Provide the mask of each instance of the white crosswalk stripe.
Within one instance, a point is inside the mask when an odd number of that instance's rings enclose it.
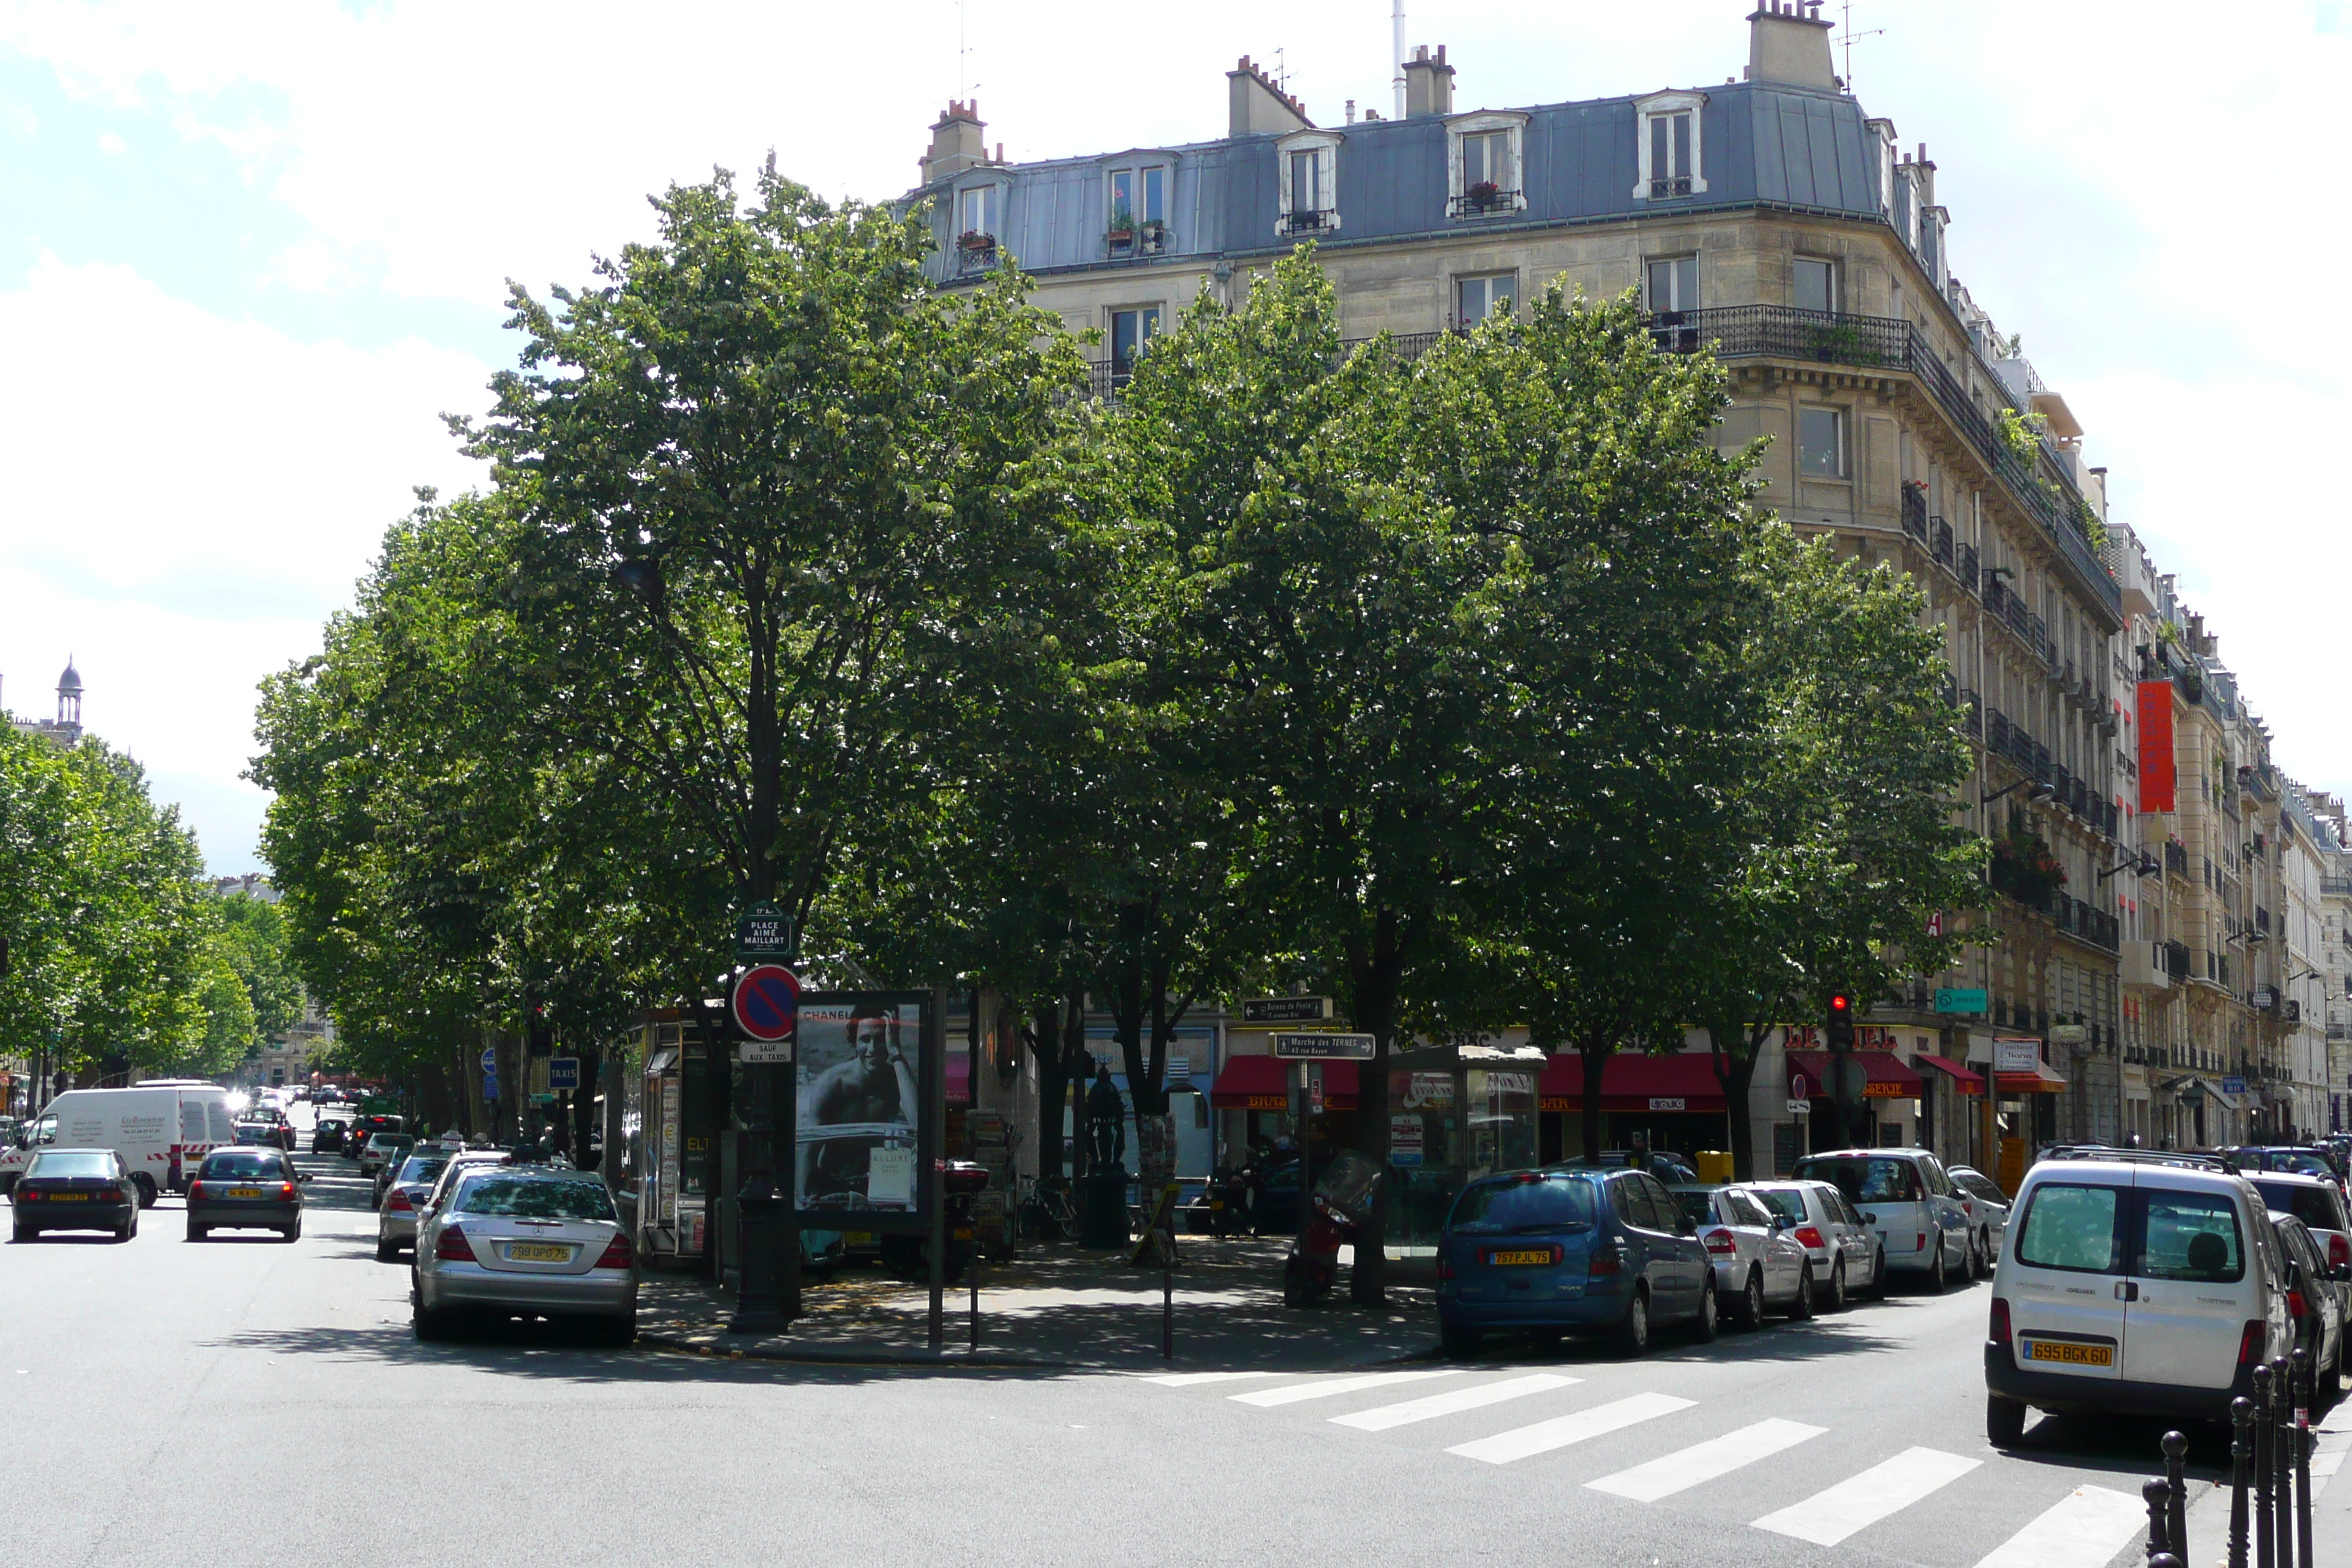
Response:
[[[1854,1533],[1916,1502],[1977,1468],[1981,1461],[1916,1446],[1797,1503],[1753,1521],[1756,1527],[1824,1546],[1837,1544]]]
[[[1976,1568],[2102,1568],[2147,1529],[2147,1510],[2142,1499],[2100,1488],[2087,1487],[2077,1489],[1977,1563]]]
[[[1643,1394],[1566,1415],[1450,1447],[1446,1452],[1501,1465],[1589,1439],[1692,1406],[1694,1401],[1656,1394]]]
[[[1648,1503],[1710,1481],[1822,1434],[1826,1429],[1773,1417],[1621,1472],[1585,1483],[1587,1488]]]
[[[1576,1377],[1549,1373],[1536,1373],[1484,1384],[1330,1418],[1336,1424],[1370,1431],[1381,1431],[1412,1423],[1483,1407],[1580,1383]]]
[[[1458,1369],[1401,1372],[1325,1378],[1298,1384],[1227,1396],[1236,1402],[1264,1407],[1272,1407],[1411,1382],[1458,1375]]]

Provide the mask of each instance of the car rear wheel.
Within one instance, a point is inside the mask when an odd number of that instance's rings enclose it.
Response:
[[[425,1309],[420,1306],[413,1310],[412,1324],[415,1336],[418,1341],[437,1342],[448,1339],[450,1329],[447,1314],[442,1311]]]
[[[209,1227],[191,1223],[187,1228],[186,1240],[190,1242],[199,1242],[206,1239],[209,1233]]]
[[[1987,1432],[1989,1443],[1995,1447],[2012,1447],[2021,1443],[2028,1407],[2021,1402],[1989,1394],[1987,1400]]]
[[[1882,1247],[1874,1255],[1870,1286],[1871,1295],[1874,1300],[1885,1300],[1887,1292],[1885,1255]]]
[[[128,1242],[135,1237],[137,1229],[136,1209],[135,1205],[131,1214],[119,1223],[114,1233],[113,1239],[119,1243]]]
[[[1441,1325],[1441,1350],[1448,1359],[1466,1359],[1475,1353],[1480,1345],[1483,1336],[1480,1331],[1469,1328]]]
[[[159,1191],[152,1178],[142,1173],[133,1173],[131,1180],[136,1191],[139,1208],[152,1208],[159,1200]]]
[[[1760,1270],[1751,1269],[1742,1290],[1737,1320],[1743,1329],[1752,1330],[1759,1328],[1763,1321],[1765,1307],[1764,1289]]]
[[[1690,1333],[1695,1342],[1703,1343],[1714,1341],[1719,1332],[1720,1323],[1718,1299],[1710,1280],[1700,1293],[1699,1306],[1690,1326]]]
[[[1649,1348],[1651,1334],[1648,1300],[1645,1291],[1637,1286],[1633,1292],[1625,1314],[1616,1328],[1613,1338],[1620,1352],[1631,1358],[1645,1355]]]
[[[13,1240],[18,1244],[28,1243],[36,1239],[38,1234],[37,1229],[20,1223],[13,1226]]]
[[[1939,1233],[1936,1238],[1936,1246],[1928,1268],[1926,1284],[1927,1291],[1931,1294],[1940,1294],[1945,1291],[1947,1283],[1943,1241]]]
[[[1833,1264],[1827,1307],[1832,1311],[1843,1311],[1849,1303],[1848,1286],[1843,1260],[1840,1258]]]
[[[1801,1268],[1798,1289],[1788,1309],[1787,1315],[1790,1321],[1802,1321],[1811,1320],[1815,1311],[1814,1297],[1815,1284],[1810,1259]]]
[[[381,1262],[389,1262],[396,1260],[398,1253],[397,1244],[387,1240],[379,1239],[375,1251],[376,1259]]]
[[[298,1219],[290,1225],[281,1227],[280,1234],[283,1239],[289,1243],[299,1241],[302,1231],[301,1222]]]

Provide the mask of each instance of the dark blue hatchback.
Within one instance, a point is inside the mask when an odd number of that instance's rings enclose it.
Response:
[[[1654,1325],[1685,1323],[1702,1342],[1715,1337],[1717,1309],[1710,1259],[1693,1226],[1654,1178],[1638,1171],[1554,1168],[1486,1177],[1465,1185],[1449,1212],[1439,1243],[1437,1295],[1443,1342],[1449,1356],[1470,1353],[1486,1331],[1607,1333],[1629,1355],[1646,1352]]]

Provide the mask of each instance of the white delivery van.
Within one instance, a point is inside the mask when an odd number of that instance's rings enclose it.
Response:
[[[112,1149],[141,1188],[142,1205],[151,1205],[163,1192],[183,1193],[204,1156],[214,1148],[235,1143],[235,1125],[226,1089],[205,1080],[161,1079],[125,1088],[74,1089],[62,1092],[19,1129],[19,1140],[0,1152],[0,1192],[11,1188],[35,1152],[46,1146]]]

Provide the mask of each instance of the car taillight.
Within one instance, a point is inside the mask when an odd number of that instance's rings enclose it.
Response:
[[[1826,1248],[1825,1237],[1816,1226],[1804,1226],[1797,1228],[1793,1234],[1799,1244],[1810,1249],[1822,1250]]]
[[[1596,1247],[1591,1255],[1588,1271],[1591,1277],[1613,1277],[1622,1273],[1624,1261],[1622,1250],[1615,1246]]]
[[[1455,1277],[1454,1268],[1449,1261],[1440,1259],[1436,1265],[1436,1278],[1442,1280],[1451,1279]]]
[[[282,1198],[290,1199],[296,1195],[296,1184],[292,1182],[280,1183],[278,1195]]]
[[[459,1226],[452,1225],[441,1231],[436,1243],[436,1259],[467,1262],[475,1262],[475,1255],[469,1241]]]
[[[188,1185],[185,1196],[188,1201],[192,1202],[197,1200],[202,1194],[202,1183],[197,1181],[191,1181]]]
[[[1737,1253],[1737,1240],[1729,1231],[1719,1229],[1708,1232],[1705,1239],[1706,1247],[1712,1254],[1729,1256]]]
[[[14,1195],[16,1202],[37,1201],[44,1196],[40,1190],[21,1186]]]
[[[2299,1321],[2305,1316],[2306,1305],[2301,1289],[2292,1288],[2286,1293],[2288,1309],[2291,1317]]]
[[[2257,1364],[2262,1362],[2266,1346],[2267,1326],[2264,1320],[2251,1320],[2246,1322],[2242,1331],[2238,1363],[2241,1366]]]
[[[1926,1247],[1927,1238],[1926,1233],[1916,1233],[1915,1239],[1915,1250],[1924,1250]]]
[[[2328,1237],[2330,1268],[2352,1267],[2352,1238],[2342,1233],[2331,1232]]]
[[[2011,1323],[2009,1305],[2005,1300],[1996,1296],[1991,1300],[1988,1333],[1989,1339],[2007,1344],[2011,1337]]]
[[[383,1207],[389,1212],[413,1212],[414,1206],[406,1190],[395,1187],[389,1192]]]
[[[626,1268],[633,1265],[633,1248],[625,1233],[616,1231],[593,1267],[600,1268]]]

